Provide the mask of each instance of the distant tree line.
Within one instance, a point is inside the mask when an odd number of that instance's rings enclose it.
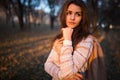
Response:
[[[9,21],[12,16],[16,15],[17,16],[19,21],[20,29],[23,30],[25,29],[25,24],[27,21],[29,25],[29,21],[27,20],[29,20],[29,16],[27,15],[30,15],[31,12],[35,10],[33,9],[40,4],[40,0],[0,0],[0,5],[3,9],[6,15],[7,20],[5,21]]]
[[[50,10],[50,14],[49,12],[50,18],[50,23],[51,23],[50,25],[51,29],[54,29],[54,22],[56,17],[55,13],[56,13],[56,6],[57,6],[61,7],[58,9],[60,9],[64,2],[64,0],[0,0],[0,7],[4,10],[7,20],[5,21],[9,21],[11,17],[12,16],[16,15],[18,17],[20,29],[23,30],[27,27],[26,26],[25,24],[28,24],[30,27],[30,16],[28,15],[34,14],[35,10],[35,7],[38,7],[40,5],[41,1],[46,1],[48,4],[45,6],[49,6]],[[102,22],[106,20],[110,22],[114,20],[111,19],[115,19],[115,16],[118,20],[118,17],[116,17],[120,12],[120,0],[84,0],[88,6],[89,8],[90,16],[92,16],[91,19],[92,20],[91,23],[94,29],[96,29]],[[60,11],[61,10],[59,10],[59,12],[57,14],[57,16]],[[116,15],[113,15],[114,14]]]

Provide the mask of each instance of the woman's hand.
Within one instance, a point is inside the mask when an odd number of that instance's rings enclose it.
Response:
[[[61,79],[64,80],[84,80],[83,75],[79,74],[81,73],[77,73],[69,77]]]
[[[63,36],[64,40],[71,40],[72,35],[73,31],[73,29],[71,28],[62,28]]]
[[[79,73],[77,73],[70,78],[67,80],[84,80],[82,75]]]
[[[55,40],[54,45],[54,47],[56,51],[58,54],[59,55],[60,55],[60,51],[62,46],[63,46],[63,38]]]

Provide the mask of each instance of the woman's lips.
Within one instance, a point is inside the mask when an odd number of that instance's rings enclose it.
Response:
[[[71,25],[77,24],[74,22],[67,22]]]

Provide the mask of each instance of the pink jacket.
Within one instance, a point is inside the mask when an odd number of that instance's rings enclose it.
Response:
[[[80,42],[78,44],[75,50],[73,52],[72,42],[72,41],[65,40],[63,41],[63,45],[60,52],[59,51],[60,55],[58,55],[58,52],[54,49],[54,45],[53,47],[48,57],[48,58],[45,63],[44,68],[45,66],[45,71],[53,77],[53,80],[62,80],[64,78],[68,78],[78,72],[82,72],[84,75],[87,69],[87,65],[86,61],[88,61],[88,59],[90,56],[92,52],[93,44],[93,38],[89,37],[85,38],[87,39],[84,39]],[[72,54],[73,53],[73,56]]]

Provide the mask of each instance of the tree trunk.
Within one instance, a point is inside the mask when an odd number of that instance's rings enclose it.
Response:
[[[54,28],[54,16],[52,15],[50,15],[50,23],[51,21],[50,25],[52,31]]]
[[[94,19],[93,20],[93,24],[94,30],[97,26],[98,13],[97,2],[97,0],[92,0],[92,4],[93,12]]]
[[[20,1],[21,0],[18,0],[19,11],[18,15],[20,28],[21,30],[25,30],[25,28],[23,18],[23,6]]]
[[[20,28],[21,30],[25,30],[24,22],[23,21],[23,17],[20,17],[19,15],[19,22]]]
[[[93,33],[96,37],[100,36],[98,34],[97,24],[98,16],[98,11],[97,4],[97,0],[92,0],[91,2],[93,10],[93,24],[92,22],[93,26]]]

